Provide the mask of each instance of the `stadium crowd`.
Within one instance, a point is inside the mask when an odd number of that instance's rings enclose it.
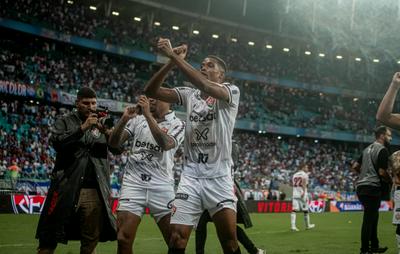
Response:
[[[0,3],[0,16],[33,24],[44,27],[70,35],[75,35],[101,41],[105,43],[134,48],[150,52],[154,52],[155,39],[160,36],[170,38],[174,44],[187,43],[190,47],[189,58],[196,61],[200,61],[206,52],[218,55],[225,59],[229,64],[230,69],[260,74],[272,78],[281,78],[294,80],[307,83],[357,89],[362,90],[368,89],[372,92],[383,92],[382,87],[374,85],[389,82],[386,78],[392,74],[396,67],[396,63],[386,63],[384,67],[380,65],[370,65],[358,62],[351,64],[347,61],[342,61],[332,57],[318,57],[303,55],[309,45],[305,45],[303,49],[292,50],[286,53],[275,49],[268,49],[263,45],[249,46],[246,41],[231,42],[229,34],[223,34],[217,39],[212,39],[210,34],[203,30],[197,35],[191,33],[190,22],[183,24],[178,24],[181,28],[177,31],[171,29],[172,24],[162,24],[158,26],[153,25],[154,20],[149,18],[142,18],[140,22],[134,22],[129,13],[122,13],[118,16],[105,16],[104,5],[99,5],[97,11],[90,10],[88,4],[65,0],[51,1],[41,0],[37,1],[27,0],[17,1],[5,0]],[[300,46],[294,44],[295,48]]]
[[[310,164],[312,169],[310,177],[312,188],[319,187],[326,190],[333,190],[352,191],[355,177],[350,171],[347,162],[357,156],[361,150],[360,145],[354,145],[324,141],[317,143],[313,140],[303,138],[270,136],[263,135],[251,132],[236,131],[234,137],[238,142],[241,148],[239,165],[235,175],[245,189],[278,189],[280,183],[288,183],[292,174],[300,163],[305,162]],[[15,174],[20,179],[30,179],[43,180],[48,179],[54,166],[55,152],[49,143],[49,127],[54,121],[57,115],[69,112],[67,108],[43,105],[28,101],[24,102],[19,100],[11,101],[2,100],[0,118],[0,141],[2,145],[0,149],[0,171],[1,178],[12,178]],[[123,155],[111,157],[111,165],[113,172],[111,184],[118,186],[121,180],[124,165],[129,155],[126,151]],[[182,163],[182,151],[178,151],[175,157],[175,164],[176,180],[178,181]]]
[[[150,63],[89,50],[48,40],[44,40],[21,34],[15,33],[0,42],[0,80],[12,81],[35,86],[49,87],[75,93],[78,88],[84,85],[88,85],[96,90],[100,97],[120,101],[135,102],[140,94],[144,85],[151,75],[159,66]],[[249,82],[237,79],[231,81],[240,87],[242,95],[237,119],[266,122],[271,124],[282,125],[300,128],[317,128],[322,130],[355,132],[361,134],[369,134],[375,124],[374,113],[377,107],[376,101],[372,99],[357,98],[326,94],[300,89],[283,87],[276,84],[265,82]],[[167,83],[172,86],[181,85],[184,80],[176,71],[168,78]],[[25,47],[21,48],[17,46],[20,41],[24,42]]]
[[[241,149],[239,166],[236,175],[244,188],[255,189],[277,189],[280,183],[290,183],[290,178],[297,169],[300,164],[305,163],[310,165],[310,185],[312,188],[319,187],[326,190],[333,190],[352,191],[354,188],[354,183],[356,176],[350,169],[349,162],[359,156],[362,146],[359,144],[348,144],[325,141],[318,141],[310,139],[291,137],[269,136],[243,132],[237,133],[234,136],[240,145]]]

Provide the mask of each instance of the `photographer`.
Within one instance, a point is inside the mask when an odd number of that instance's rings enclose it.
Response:
[[[58,243],[66,243],[70,240],[81,240],[80,254],[92,254],[99,241],[116,240],[116,223],[111,211],[109,200],[110,194],[109,177],[111,173],[108,160],[108,149],[107,139],[111,130],[103,125],[105,119],[99,119],[96,113],[97,103],[96,93],[92,88],[84,87],[78,91],[76,103],[76,111],[57,119],[51,130],[51,136],[50,141],[57,152],[56,162],[52,174],[50,187],[37,228],[36,236],[39,240],[38,254],[53,253]]]

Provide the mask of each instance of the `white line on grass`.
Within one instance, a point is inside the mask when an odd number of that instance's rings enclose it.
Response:
[[[289,230],[272,231],[268,231],[267,229],[264,231],[260,231],[250,232],[246,232],[246,234],[250,235],[265,234],[270,234],[283,233],[292,232],[288,229]]]

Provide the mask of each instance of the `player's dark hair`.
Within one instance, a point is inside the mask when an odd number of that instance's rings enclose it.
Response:
[[[388,129],[388,127],[381,125],[383,126],[379,126],[374,130],[375,138],[378,139],[381,135],[385,135]]]
[[[210,58],[215,60],[222,70],[226,73],[227,71],[227,66],[224,60],[223,60],[219,57],[214,55],[210,55],[206,57],[209,58]]]
[[[301,170],[302,170],[306,167],[309,166],[308,163],[304,162],[300,162],[299,165],[298,169],[299,168]]]

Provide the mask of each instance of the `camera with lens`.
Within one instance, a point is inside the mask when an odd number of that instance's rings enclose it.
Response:
[[[114,125],[114,121],[109,114],[109,111],[107,107],[98,106],[100,107],[94,112],[93,113],[97,114],[98,122],[102,125],[106,127],[107,129],[111,129]]]

